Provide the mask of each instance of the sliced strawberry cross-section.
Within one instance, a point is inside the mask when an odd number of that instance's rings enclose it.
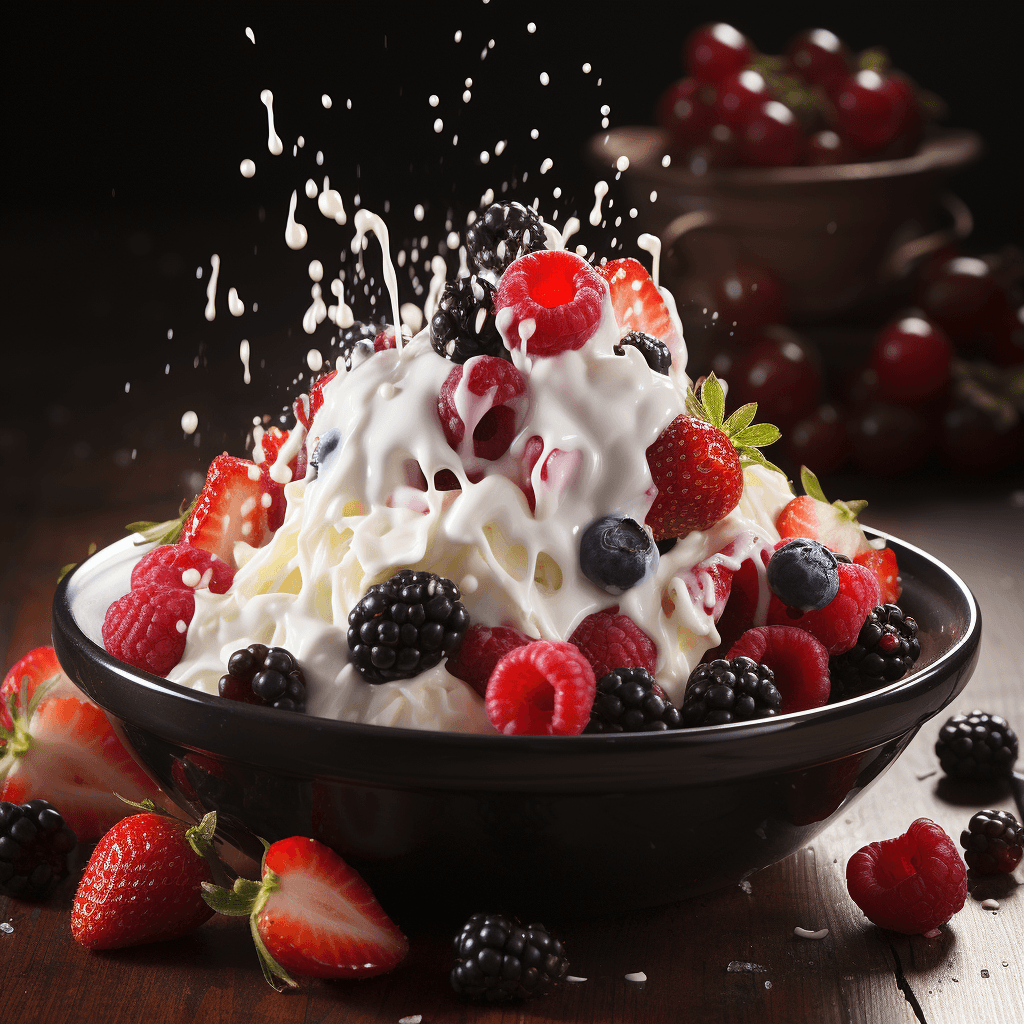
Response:
[[[268,464],[259,465],[224,453],[215,458],[210,465],[204,487],[184,525],[181,536],[182,541],[210,552],[235,569],[234,546],[239,540],[257,548],[266,543],[283,522],[285,509],[283,486],[271,478]]]
[[[442,385],[438,401],[438,412],[446,440],[465,462],[472,462],[472,458],[494,461],[500,459],[508,450],[526,410],[527,381],[522,373],[508,361],[493,356],[481,355],[455,365]],[[472,446],[466,443],[467,432],[472,440]]]
[[[495,322],[506,346],[510,351],[524,349],[530,356],[553,356],[565,351],[579,349],[595,334],[599,326],[606,285],[601,276],[581,257],[563,250],[542,250],[522,256],[513,262],[503,274],[494,299]]]
[[[265,979],[276,989],[297,985],[289,972],[302,976],[333,978],[373,977],[392,969],[408,954],[409,942],[384,911],[363,879],[334,850],[311,838],[291,837],[266,846],[260,881],[238,878],[231,890],[204,883],[204,900],[219,913],[248,917]]]
[[[114,794],[138,801],[148,798],[161,802],[161,794],[121,743],[101,709],[78,691],[57,666],[56,674],[46,680],[24,673],[18,687],[5,693],[9,725],[0,725],[0,800],[20,804],[37,797],[54,805],[82,843],[99,837],[132,810]],[[33,662],[41,665],[43,658],[39,655]]]
[[[806,494],[794,498],[785,505],[776,520],[776,528],[783,539],[802,537],[818,541],[833,551],[852,559],[876,549],[867,539],[856,517],[868,504],[862,500],[828,502],[814,473],[805,467],[801,467],[801,482]]]
[[[651,276],[638,260],[631,258],[611,260],[596,271],[608,282],[614,313],[621,337],[632,331],[640,331],[664,342],[671,353],[674,365],[681,367],[685,365],[685,349],[668,307]]]

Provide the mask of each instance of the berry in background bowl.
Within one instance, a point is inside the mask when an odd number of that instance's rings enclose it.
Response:
[[[922,257],[971,233],[971,213],[946,190],[945,179],[980,155],[981,140],[971,132],[937,127],[942,102],[893,66],[884,50],[877,47],[856,55],[833,33],[820,27],[797,34],[781,55],[764,55],[733,26],[713,23],[694,30],[683,47],[684,77],[668,85],[653,106],[658,127],[626,126],[603,131],[589,140],[588,158],[599,174],[619,173],[642,228],[659,236],[670,258],[663,276],[673,290],[687,277],[719,277],[742,263],[766,267],[786,286],[791,314],[798,320],[816,321],[870,303],[901,282]]]
[[[102,615],[112,596],[126,588],[137,553],[130,538],[96,554],[60,582],[53,609],[54,646],[69,675],[109,714],[118,732],[162,787],[193,815],[215,810],[226,838],[258,858],[260,842],[303,834],[327,843],[359,871],[386,905],[470,913],[484,903],[585,914],[599,888],[602,913],[665,904],[735,882],[803,846],[885,771],[927,721],[956,699],[976,666],[981,620],[972,594],[954,573],[923,551],[887,536],[901,568],[900,607],[919,623],[920,656],[908,676],[836,703],[718,725],[633,732],[584,730],[582,735],[466,735],[350,723],[231,701],[181,686],[119,661],[102,649]],[[492,656],[499,661],[522,646],[515,637]],[[610,874],[619,880],[611,893],[605,883]]]

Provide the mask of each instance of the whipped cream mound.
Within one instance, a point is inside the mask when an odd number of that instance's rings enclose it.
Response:
[[[455,581],[473,623],[513,626],[535,639],[566,640],[585,616],[616,605],[653,639],[658,649],[657,678],[671,700],[680,702],[689,672],[719,639],[713,618],[715,597],[707,567],[717,560],[733,569],[779,540],[773,522],[793,495],[783,475],[754,465],[744,470],[744,493],[736,509],[706,532],[691,532],[665,554],[651,577],[616,598],[595,586],[580,571],[578,551],[581,534],[596,517],[617,511],[642,523],[656,493],[644,453],[668,424],[685,410],[685,367],[675,366],[671,377],[654,373],[632,345],[615,354],[619,331],[606,294],[599,329],[581,349],[532,359],[511,344],[515,363],[527,379],[527,395],[516,403],[517,428],[509,451],[493,462],[451,449],[436,408],[441,386],[456,365],[434,352],[426,329],[397,349],[371,354],[328,382],[308,436],[298,437],[312,456],[319,438],[334,430],[340,439],[315,474],[286,484],[287,515],[269,543],[258,550],[238,544],[239,568],[228,594],[199,591],[183,658],[167,678],[214,694],[231,652],[254,642],[285,647],[300,661],[307,680],[307,713],[341,720],[433,730],[493,733],[481,696],[439,665],[411,679],[374,685],[364,681],[349,661],[346,633],[349,612],[368,590],[403,567],[431,571]],[[460,385],[454,399],[469,440],[488,403]],[[527,441],[539,435],[544,447],[529,476],[537,503],[531,513],[524,491]],[[462,490],[436,490],[434,475],[445,469],[457,477]],[[760,619],[763,623],[768,593],[762,577]]]

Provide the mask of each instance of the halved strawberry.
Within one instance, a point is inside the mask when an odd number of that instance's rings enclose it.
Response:
[[[9,699],[18,695],[25,685],[26,700],[31,700],[37,687],[44,681],[58,677],[70,683],[64,675],[53,648],[49,646],[32,649],[11,667],[0,686],[0,725],[9,730],[13,728],[13,722],[8,706]],[[0,751],[4,743],[0,740]]]
[[[828,502],[814,473],[804,466],[800,475],[805,494],[793,499],[783,508],[776,521],[776,527],[783,539],[800,537],[819,541],[831,550],[852,559],[875,549],[875,545],[868,541],[857,519],[860,512],[868,505],[862,500]]]
[[[883,604],[897,603],[902,592],[901,582],[895,552],[889,548],[884,548],[879,550],[872,549],[858,554],[853,559],[855,563],[869,569],[877,578],[880,591],[879,602]]]
[[[292,837],[267,846],[263,861],[260,882],[238,877],[231,891],[204,883],[204,900],[219,913],[249,917],[265,979],[276,988],[297,985],[288,972],[312,977],[368,977],[386,972],[396,966],[408,953],[408,940],[384,912],[364,880],[331,849],[308,837]]]
[[[7,696],[7,708],[12,726],[0,726],[0,739],[6,741],[0,761],[0,799],[18,804],[42,797],[56,807],[82,842],[97,838],[132,811],[115,793],[136,801],[148,798],[161,803],[161,794],[118,739],[102,710],[77,690],[58,668],[58,674],[40,682],[24,674],[19,689]]]
[[[279,528],[284,519],[285,503],[282,485],[271,479],[267,462],[260,466],[246,460],[223,453],[215,458],[210,465],[204,486],[183,527],[181,541],[212,552],[235,569],[234,546],[239,540],[257,548],[268,542],[274,531]]]
[[[612,304],[621,337],[632,331],[641,331],[664,342],[671,352],[674,366],[685,366],[685,349],[682,338],[675,325],[668,307],[650,275],[640,262],[632,258],[619,258],[595,269],[608,282]]]
[[[337,374],[337,370],[333,370],[316,378],[311,387],[308,396],[301,396],[294,404],[293,408],[298,422],[308,430],[312,422],[323,403],[323,389]]]

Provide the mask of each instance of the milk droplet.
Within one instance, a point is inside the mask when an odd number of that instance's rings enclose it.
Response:
[[[311,349],[307,352],[306,359],[307,365],[311,371],[315,373],[322,369],[323,365],[323,361],[322,354],[316,349]]]
[[[254,176],[256,169],[255,163],[252,159],[246,158],[241,161],[240,166],[240,171],[243,177],[250,178]]]
[[[309,276],[312,281],[317,282],[321,281],[323,277],[323,268],[322,263],[318,260],[314,260],[309,263],[308,272]]]
[[[542,72],[539,77],[539,81],[543,86],[547,86],[550,82],[550,78],[547,72]]]
[[[582,70],[584,74],[588,74],[592,71],[592,66],[588,61],[582,65]]]
[[[332,105],[332,100],[329,94],[324,93],[321,98],[322,106],[326,109],[331,109]]]
[[[553,160],[550,158],[546,158],[542,163],[540,167],[540,172],[542,175],[547,173],[547,171],[553,168]]]
[[[249,363],[250,357],[250,343],[244,339],[240,342],[239,351],[239,355],[243,365],[243,380],[248,385],[251,381],[250,367]]]
[[[311,178],[307,180],[305,187],[305,192],[308,198],[312,199],[317,197],[318,193],[318,187],[315,181]]]
[[[186,435],[190,435],[194,433],[198,426],[198,416],[196,412],[190,410],[184,413],[181,418],[181,426],[183,431]]]
[[[428,98],[428,102],[431,107],[437,107],[439,103],[439,97],[435,94],[431,94]]]
[[[260,98],[267,109],[268,121],[268,149],[272,155],[280,155],[283,151],[283,145],[282,141],[275,131],[273,107],[273,93],[269,90],[262,90]]]
[[[595,197],[595,204],[589,216],[589,223],[593,226],[598,226],[602,220],[601,205],[603,198],[607,195],[609,188],[608,183],[602,180],[597,182],[594,189]]]
[[[214,321],[216,313],[215,304],[216,291],[220,265],[220,258],[218,254],[211,255],[211,262],[212,274],[206,290],[207,299],[207,303],[204,314],[207,321]],[[197,272],[197,277],[202,276]]]
[[[288,247],[294,250],[299,250],[306,245],[308,238],[308,233],[305,226],[295,221],[295,213],[297,202],[297,190],[293,190],[290,202],[288,217],[285,233],[285,240]]]
[[[439,118],[434,121],[433,127],[434,131],[438,134],[442,132],[444,127],[442,119]]]
[[[615,166],[618,171],[622,172],[628,169],[629,165],[629,158],[623,154],[617,160]]]
[[[255,46],[255,38],[254,33],[251,27],[246,27],[245,34]]]
[[[230,314],[236,317],[240,316],[244,313],[245,307],[243,302],[239,299],[236,288],[230,287],[228,295],[228,306]]]
[[[334,219],[340,225],[344,225],[347,221],[347,217],[340,194],[335,190],[329,188],[329,178],[325,176],[323,188],[318,199],[318,206],[323,216]]]
[[[536,29],[536,24],[533,22],[529,22],[527,26],[527,31],[531,34],[535,33]]]
[[[414,219],[420,223],[424,218],[425,212],[424,208],[422,204],[417,204],[414,208],[413,213]]]

